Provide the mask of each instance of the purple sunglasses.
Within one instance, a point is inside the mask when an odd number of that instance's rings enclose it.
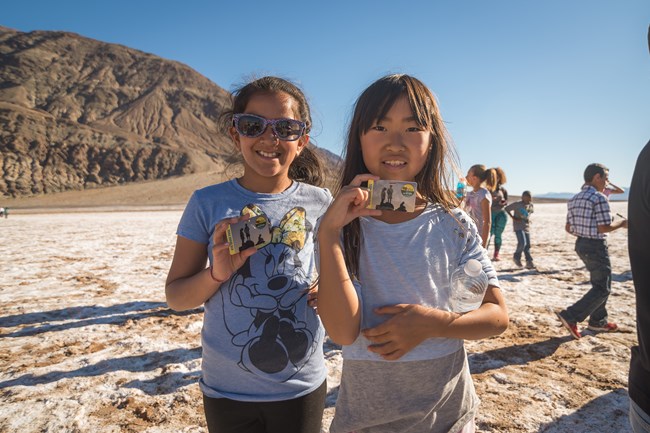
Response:
[[[252,138],[262,135],[266,129],[270,124],[274,133],[279,139],[286,141],[295,141],[304,135],[306,127],[305,123],[299,120],[284,118],[271,120],[252,114],[239,113],[233,115],[233,124],[238,133],[244,136]]]

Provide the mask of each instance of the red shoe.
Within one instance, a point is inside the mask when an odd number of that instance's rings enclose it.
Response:
[[[568,322],[561,314],[561,312],[556,312],[556,315],[563,325],[575,339],[580,339],[581,335],[577,327],[577,324],[575,323]]]
[[[619,329],[618,325],[612,322],[609,322],[604,325],[600,326],[590,325],[589,324],[587,328],[592,331],[599,332],[615,332],[619,330]]]

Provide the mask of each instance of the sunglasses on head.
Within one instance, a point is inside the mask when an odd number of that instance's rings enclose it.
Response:
[[[268,125],[271,125],[273,132],[280,140],[289,141],[295,141],[304,135],[306,126],[304,122],[298,120],[285,118],[269,120],[259,116],[251,114],[238,113],[233,115],[233,124],[237,132],[243,136],[253,138],[262,135],[266,129]]]

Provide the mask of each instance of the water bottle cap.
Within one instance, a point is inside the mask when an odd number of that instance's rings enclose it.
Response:
[[[478,260],[474,259],[470,259],[465,263],[464,267],[465,273],[473,277],[475,277],[479,275],[482,271],[482,265]]]

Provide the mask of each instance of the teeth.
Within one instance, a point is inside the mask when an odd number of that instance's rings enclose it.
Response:
[[[403,161],[386,161],[383,163],[392,166],[399,166],[407,164]]]
[[[264,157],[270,158],[274,158],[279,156],[279,153],[275,152],[270,152],[258,151],[259,154]]]

